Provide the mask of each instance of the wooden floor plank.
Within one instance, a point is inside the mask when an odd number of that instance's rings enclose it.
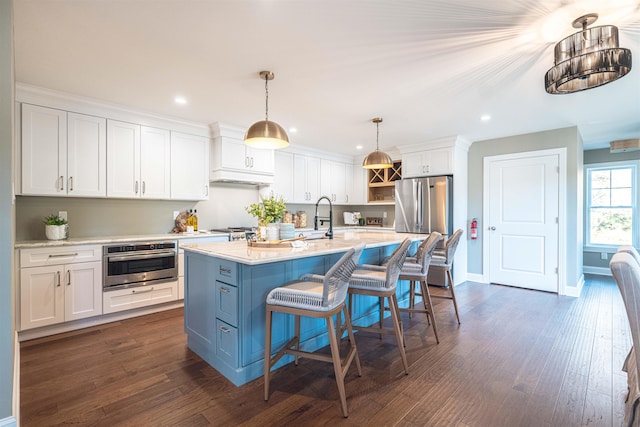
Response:
[[[353,367],[345,379],[350,418],[342,418],[332,365],[303,358],[299,366],[286,365],[273,374],[269,401],[264,402],[262,378],[237,388],[186,347],[182,309],[178,309],[21,343],[21,425],[26,427],[71,424],[82,426],[193,426],[216,425],[272,426],[293,425],[392,425],[523,426],[620,425],[624,412],[626,374],[620,370],[631,344],[628,322],[619,292],[612,278],[588,277],[580,299],[540,292],[469,282],[456,287],[462,325],[457,324],[450,300],[435,300],[435,312],[441,343],[437,344],[424,315],[402,313],[410,375],[404,375],[394,337],[356,336],[364,375],[358,378]]]

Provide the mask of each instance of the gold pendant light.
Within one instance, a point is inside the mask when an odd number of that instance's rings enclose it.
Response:
[[[280,125],[275,122],[268,120],[268,81],[274,79],[274,73],[270,71],[261,71],[259,74],[261,79],[265,80],[266,109],[265,120],[254,123],[247,131],[244,138],[245,145],[255,148],[264,149],[275,149],[284,148],[289,145],[288,137],[285,131]]]
[[[364,160],[362,167],[366,169],[385,169],[393,167],[393,162],[390,156],[384,152],[379,150],[379,124],[384,120],[381,118],[373,118],[372,122],[376,124],[376,150],[367,155]]]

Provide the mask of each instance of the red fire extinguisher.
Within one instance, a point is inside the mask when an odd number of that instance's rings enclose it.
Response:
[[[470,235],[472,240],[476,240],[478,236],[477,231],[477,219],[475,218],[473,218],[471,222],[470,229]]]

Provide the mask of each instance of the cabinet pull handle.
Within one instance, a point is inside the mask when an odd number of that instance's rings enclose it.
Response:
[[[230,293],[230,290],[228,288],[220,287],[219,286],[219,291],[225,293]]]
[[[49,253],[48,258],[56,258],[65,257],[76,256],[80,255],[76,252],[77,253],[72,253],[54,254],[50,254]]]
[[[146,192],[146,182],[144,181],[142,181],[142,194],[144,195]]]
[[[254,159],[252,156],[250,159],[250,167],[253,168],[254,166]]]
[[[57,271],[56,273],[57,285],[55,286],[59,287],[61,286],[60,275],[60,271]]]
[[[139,186],[139,181],[136,180],[135,183],[135,194],[138,194]]]
[[[209,194],[209,186],[207,185],[205,185],[205,196],[207,196],[208,198]]]
[[[245,156],[245,167],[248,167],[249,165],[249,157],[247,156]]]
[[[71,285],[71,281],[70,270],[67,270],[66,273],[67,278],[66,281],[67,286],[70,286]]]
[[[132,294],[139,294],[152,292],[154,289],[154,287],[151,287],[151,288],[140,290],[133,289],[132,292]]]
[[[64,191],[64,178],[65,177],[61,176],[59,178],[59,189],[60,191]]]
[[[220,266],[219,269],[220,274],[231,274],[231,269],[229,268],[224,267]]]
[[[224,333],[228,333],[231,331],[226,327],[222,326],[218,329],[222,332]]]
[[[68,191],[73,191],[73,177],[69,177],[68,180]]]

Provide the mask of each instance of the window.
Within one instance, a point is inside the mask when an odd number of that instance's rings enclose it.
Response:
[[[632,245],[636,243],[635,232],[636,226],[635,221],[636,199],[636,164],[628,163],[612,163],[608,165],[593,165],[587,166],[587,192],[586,245],[597,245],[616,246],[626,244]]]

